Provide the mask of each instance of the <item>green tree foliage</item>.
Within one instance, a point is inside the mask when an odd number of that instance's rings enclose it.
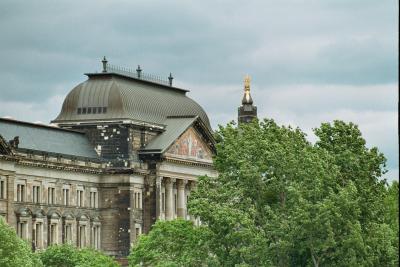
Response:
[[[115,262],[112,258],[105,255],[98,251],[89,248],[79,249],[71,245],[68,244],[56,245],[50,247],[40,254],[40,257],[45,267],[103,267],[101,266],[110,267],[117,267],[120,265]]]
[[[200,177],[196,191],[191,194],[189,205],[190,214],[201,218],[206,235],[200,235],[192,229],[189,234],[176,228],[173,235],[168,235],[158,229],[158,234],[153,234],[154,229],[138,243],[132,252],[137,259],[134,263],[140,263],[140,259],[152,265],[167,266],[171,261],[173,266],[185,266],[182,259],[191,257],[195,250],[205,251],[207,255],[196,265],[213,266],[398,266],[398,211],[395,207],[399,186],[386,187],[384,182],[379,179],[385,171],[385,157],[375,148],[367,148],[366,143],[356,125],[337,121],[332,124],[322,124],[315,132],[318,139],[315,145],[311,144],[300,129],[278,126],[272,119],[236,126],[232,123],[220,128],[216,134],[217,146],[217,155],[214,160],[214,165],[219,174],[217,178]],[[171,222],[163,222],[163,230],[172,227]],[[190,242],[194,237],[201,246],[197,247]],[[189,242],[191,246],[172,245],[177,242],[183,244]],[[152,245],[140,246],[141,242]],[[150,255],[152,261],[145,260]],[[213,259],[212,265],[206,261]]]
[[[129,256],[129,266],[201,266],[205,264],[211,264],[213,259],[209,257],[208,250],[206,243],[208,233],[206,228],[202,227],[194,227],[191,222],[180,219],[168,222],[162,221],[157,221],[148,235],[142,235],[137,243],[133,247]]]
[[[384,203],[387,208],[386,217],[386,222],[391,226],[393,230],[397,233],[399,232],[399,182],[397,181],[393,181],[391,185],[388,187],[386,196],[384,200]]]
[[[6,224],[4,220],[0,216],[0,266],[9,267],[23,267],[42,266],[40,259],[32,252],[30,246],[24,241],[17,236],[14,230],[10,226]]]

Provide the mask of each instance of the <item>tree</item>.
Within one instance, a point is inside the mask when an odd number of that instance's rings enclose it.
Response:
[[[305,266],[309,265],[320,266],[396,266],[396,245],[392,242],[394,234],[382,220],[385,210],[382,200],[385,195],[385,184],[378,179],[384,171],[385,158],[376,148],[368,149],[356,125],[335,121],[334,125],[324,124],[315,131],[319,139],[315,146],[309,143],[301,130],[288,127],[281,127],[271,120],[236,126],[232,124],[220,128],[217,134],[217,155],[214,162],[219,175],[217,179],[206,177],[200,179],[197,192],[191,195],[190,214],[201,217],[212,233],[210,240],[212,251],[224,266],[241,265]]]
[[[13,228],[6,224],[4,220],[0,216],[0,266],[11,267],[21,267],[42,266],[40,259],[32,252],[29,245],[24,241],[17,236]]]
[[[387,190],[386,181],[380,178],[386,171],[386,159],[382,153],[375,147],[371,148],[366,148],[366,142],[362,137],[361,132],[355,124],[351,123],[346,124],[342,121],[334,121],[333,124],[327,123],[323,123],[319,129],[315,129],[315,133],[319,139],[316,143],[316,148],[328,151],[334,159],[334,164],[339,168],[340,174],[338,178],[339,184],[343,186],[351,182],[356,186],[360,200],[358,204],[361,213],[358,217],[366,249],[366,259],[369,265],[376,266],[389,266],[398,265],[398,221],[395,220],[399,217],[398,209],[392,207],[398,207],[398,186],[396,191],[396,184]]]
[[[200,177],[196,191],[191,193],[188,206],[190,214],[202,218],[204,235],[197,234],[192,227],[189,232],[173,226],[174,222],[164,222],[150,231],[149,235],[141,238],[138,245],[131,251],[137,265],[141,262],[162,266],[168,265],[185,266],[183,259],[196,258],[197,265],[204,266],[396,266],[398,262],[398,227],[394,226],[399,211],[394,208],[396,188],[387,188],[379,178],[385,171],[385,157],[375,148],[367,148],[366,143],[356,125],[339,121],[329,124],[323,124],[314,131],[319,139],[314,145],[307,141],[306,136],[301,130],[277,125],[273,120],[237,125],[231,123],[216,132],[217,154],[213,161],[219,177]],[[198,250],[208,252],[201,257],[194,257]],[[189,242],[194,236],[197,241],[193,243]],[[172,226],[173,232],[168,231]]]
[[[64,244],[58,245],[51,246],[41,253],[40,257],[45,267],[103,267],[101,266],[110,267],[117,267],[120,265],[115,262],[112,258],[107,256],[100,252],[90,248],[79,249],[69,244]]]
[[[212,258],[209,258],[208,249],[204,241],[207,240],[207,230],[203,227],[194,227],[192,222],[179,219],[172,221],[157,221],[148,235],[142,235],[139,240],[132,248],[129,258],[129,266],[202,266],[203,264],[212,262]]]

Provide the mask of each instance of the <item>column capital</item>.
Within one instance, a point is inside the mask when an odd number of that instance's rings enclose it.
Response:
[[[177,182],[177,186],[180,187],[184,188],[186,185],[187,183],[188,185],[188,180],[186,179],[178,179]]]
[[[156,183],[157,185],[161,185],[164,178],[165,177],[159,176],[156,178]]]
[[[176,179],[174,178],[165,177],[165,183],[168,184],[172,184],[176,182]]]

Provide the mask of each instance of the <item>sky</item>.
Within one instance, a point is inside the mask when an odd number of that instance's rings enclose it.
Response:
[[[202,105],[209,116],[213,128],[236,119],[243,92],[243,78],[248,73],[251,77],[251,93],[260,118],[272,118],[280,124],[300,127],[312,142],[316,140],[312,130],[324,122],[331,122],[336,119],[353,122],[359,126],[369,147],[377,146],[388,159],[386,179],[399,180],[398,131],[398,30],[399,9],[397,1],[347,0],[302,1],[298,0],[226,1],[127,1],[41,1],[1,0],[0,5],[0,117],[9,116],[19,120],[48,123],[58,115],[64,98],[73,87],[86,80],[84,73],[101,71],[101,58],[106,56],[110,64],[134,68],[140,65],[144,72],[167,77],[172,71],[175,86],[190,89],[188,95]]]

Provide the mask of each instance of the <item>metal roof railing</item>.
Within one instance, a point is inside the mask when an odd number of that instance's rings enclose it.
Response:
[[[173,78],[171,74],[168,78],[164,78],[160,76],[152,74],[144,73],[141,71],[140,66],[135,70],[129,68],[113,65],[106,63],[106,66],[105,71],[108,72],[112,72],[123,75],[129,77],[135,78],[157,83],[163,85],[172,86],[172,80]]]

